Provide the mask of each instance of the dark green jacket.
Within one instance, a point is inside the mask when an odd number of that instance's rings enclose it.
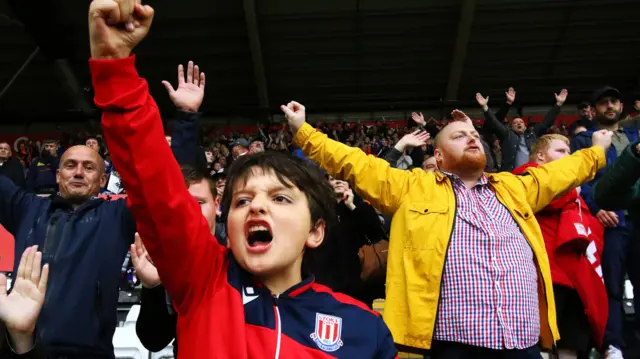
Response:
[[[631,217],[637,226],[637,221],[640,220],[640,154],[636,151],[636,147],[640,142],[636,142],[629,145],[596,184],[594,197],[597,205],[606,210],[619,210],[623,209],[628,210]]]

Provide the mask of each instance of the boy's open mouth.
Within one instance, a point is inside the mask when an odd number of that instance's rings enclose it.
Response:
[[[247,240],[249,247],[261,247],[269,245],[273,239],[270,228],[268,224],[263,222],[249,222],[247,225]]]

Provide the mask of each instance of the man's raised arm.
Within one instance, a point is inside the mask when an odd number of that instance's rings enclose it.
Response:
[[[332,176],[347,181],[356,188],[359,195],[371,202],[373,206],[388,215],[392,215],[398,208],[404,196],[408,193],[410,185],[415,185],[424,176],[432,175],[421,170],[407,171],[392,168],[389,163],[382,159],[367,155],[359,149],[351,147],[330,139],[325,135],[312,128],[306,121],[305,107],[296,102],[292,102],[285,106],[281,107],[287,118],[290,127],[294,135],[294,142],[304,153],[311,160],[315,162]]]
[[[221,266],[224,250],[211,236],[208,225],[197,203],[188,192],[180,170],[165,139],[159,111],[148,91],[147,82],[138,76],[131,51],[147,34],[153,15],[153,8],[139,4],[134,0],[94,0],[89,11],[89,21],[92,60],[90,62],[96,105],[103,110],[102,122],[106,140],[127,192],[129,205],[138,225],[138,230],[158,270],[163,283],[180,311],[184,311],[201,291],[191,289],[204,287],[206,281],[214,279]]]
[[[528,201],[535,214],[544,208],[553,200],[559,196],[593,179],[598,171],[606,166],[606,151],[611,145],[612,132],[603,130],[593,133],[593,147],[580,150],[571,155],[536,168],[528,168],[525,173],[520,177],[525,189]]]

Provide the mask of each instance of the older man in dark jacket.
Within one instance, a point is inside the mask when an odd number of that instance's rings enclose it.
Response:
[[[15,238],[15,258],[19,258],[20,254],[28,247],[36,245],[42,250],[43,262],[50,265],[49,288],[41,315],[38,320],[38,340],[46,344],[54,356],[104,358],[113,358],[112,339],[116,325],[116,309],[121,267],[135,231],[135,221],[129,212],[124,201],[109,202],[96,197],[105,181],[104,162],[97,152],[85,146],[75,146],[66,151],[60,160],[60,169],[56,176],[60,191],[47,199],[21,190],[6,178],[0,176],[0,222]],[[14,266],[14,276],[17,271],[17,260]]]
[[[60,159],[60,168],[56,176],[60,192],[48,198],[42,198],[17,188],[8,178],[0,176],[0,224],[15,237],[15,259],[28,247],[37,244],[43,253],[43,262],[50,265],[49,285],[44,306],[38,321],[38,340],[45,345],[51,357],[110,359],[114,357],[113,337],[117,323],[116,314],[122,265],[136,232],[135,221],[128,209],[125,200],[109,201],[96,197],[106,181],[104,161],[97,152],[86,146],[76,146],[67,150]],[[187,143],[197,147],[197,143],[181,137],[193,132],[192,128],[184,130],[178,126],[195,126],[189,118],[176,122],[177,129],[173,139],[186,148],[178,148],[176,152],[189,158],[196,150],[187,147]],[[189,117],[187,113],[179,111],[178,118]],[[14,276],[17,270],[17,261],[14,266]]]

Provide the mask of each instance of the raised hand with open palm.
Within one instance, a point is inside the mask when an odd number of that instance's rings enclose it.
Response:
[[[174,89],[168,81],[161,81],[167,90],[171,100],[178,109],[190,112],[198,112],[204,98],[205,80],[205,73],[200,71],[198,66],[189,60],[185,79],[184,67],[181,63],[178,67],[178,88]]]
[[[32,246],[25,250],[21,258],[12,291],[8,295],[7,280],[6,275],[0,274],[0,320],[2,320],[10,334],[31,334],[35,329],[37,319],[44,302],[47,284],[49,269],[47,264],[41,267],[42,253],[37,251],[37,246]]]
[[[136,231],[134,244],[131,245],[131,256],[135,271],[137,276],[145,288],[152,288],[161,284],[161,282],[157,269],[151,260],[145,247],[138,233]]]

